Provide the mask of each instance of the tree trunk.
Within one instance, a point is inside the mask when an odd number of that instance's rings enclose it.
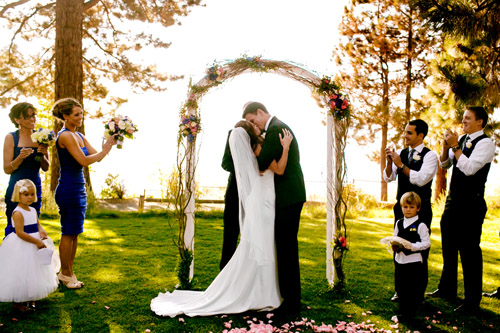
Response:
[[[382,126],[382,130],[381,132],[382,136],[380,152],[380,158],[381,180],[381,201],[387,201],[388,197],[387,190],[387,184],[383,178],[384,168],[385,170],[386,164],[386,156],[385,152],[387,145],[388,124],[386,123]]]
[[[447,189],[447,170],[444,170],[440,168],[438,168],[437,173],[435,179],[435,186],[434,199],[435,201],[440,198],[441,195],[446,195]]]
[[[380,165],[381,171],[380,175],[381,179],[381,201],[387,201],[388,197],[387,192],[387,184],[383,178],[383,174],[386,164],[385,151],[387,147],[388,130],[389,122],[389,82],[389,72],[387,64],[383,61],[381,68],[383,87],[382,98],[382,117],[383,121],[381,126],[382,128],[381,133],[382,137],[381,140],[380,161]]]
[[[83,106],[83,71],[82,60],[83,56],[82,47],[83,0],[56,0],[56,31],[55,54],[55,101],[67,97],[71,97],[77,99]],[[51,191],[54,191],[57,185],[59,176],[59,162],[55,148],[51,163]],[[55,122],[54,129],[56,133],[61,129],[62,124]],[[79,130],[84,134],[84,124]],[[88,169],[85,173],[87,179]],[[87,180],[90,187],[90,179]]]
[[[411,119],[411,101],[412,79],[411,73],[412,67],[412,59],[413,55],[412,46],[413,41],[412,18],[413,12],[411,4],[409,7],[409,21],[408,31],[407,60],[407,66],[406,71],[407,69],[406,92],[405,105],[406,125]]]

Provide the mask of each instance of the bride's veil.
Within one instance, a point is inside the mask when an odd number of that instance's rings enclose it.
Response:
[[[259,179],[259,171],[257,161],[251,148],[249,135],[244,128],[238,127],[232,130],[229,140],[231,153],[233,160],[239,197],[240,207],[240,230],[243,230],[243,224],[245,216],[245,211],[247,200],[253,188],[257,183]]]

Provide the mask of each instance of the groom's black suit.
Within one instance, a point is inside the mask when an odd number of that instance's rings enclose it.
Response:
[[[306,199],[304,180],[300,162],[300,157],[297,139],[294,135],[289,149],[287,165],[283,175],[275,175],[276,210],[275,223],[275,233],[278,273],[280,291],[283,301],[282,307],[292,310],[300,310],[301,289],[300,284],[300,275],[297,237],[302,207]],[[273,160],[280,161],[283,150],[278,134],[283,135],[283,129],[285,128],[291,131],[289,127],[275,117],[273,117],[266,132],[265,139],[258,161],[259,167],[262,171],[268,169]]]

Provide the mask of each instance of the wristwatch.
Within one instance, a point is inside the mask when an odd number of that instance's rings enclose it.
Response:
[[[461,148],[460,147],[458,144],[456,146],[452,147],[451,148],[453,152],[454,153]]]
[[[403,172],[404,170],[407,166],[404,164],[402,164],[400,168]]]

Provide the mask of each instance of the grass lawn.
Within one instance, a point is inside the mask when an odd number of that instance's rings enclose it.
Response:
[[[177,283],[175,269],[177,258],[177,251],[172,240],[177,229],[169,225],[175,222],[168,215],[156,214],[98,214],[87,219],[84,233],[80,236],[75,271],[79,279],[85,282],[85,287],[79,290],[69,290],[62,286],[47,298],[37,302],[37,311],[23,316],[11,311],[12,304],[0,303],[0,332],[146,332],[223,332],[226,322],[232,320],[231,327],[249,327],[247,321],[256,318],[267,323],[266,313],[248,313],[231,316],[163,318],[155,316],[149,308],[150,300],[160,292],[173,289]],[[378,240],[392,233],[392,218],[359,218],[348,221],[349,235],[349,250],[345,264],[347,287],[343,292],[332,291],[327,286],[325,268],[325,220],[304,217],[301,222],[299,237],[303,302],[306,308],[301,316],[318,324],[335,324],[339,321],[370,324],[376,328],[397,331],[390,319],[397,311],[396,304],[389,301],[393,293],[393,264],[390,255]],[[456,317],[452,311],[454,305],[431,298],[419,313],[422,320],[420,331],[481,332],[500,331],[500,300],[483,299],[481,315]],[[197,218],[195,245],[195,289],[204,290],[218,273],[218,264],[221,251],[222,229],[221,215],[207,216]],[[491,291],[500,286],[500,256],[498,226],[495,220],[485,220],[482,242],[484,261],[484,290]],[[440,274],[441,263],[439,219],[435,219],[433,223],[428,292],[436,288]],[[42,218],[42,223],[57,245],[60,239],[58,218]],[[274,317],[272,325],[279,327],[291,319]],[[463,297],[461,274],[459,269],[459,296]],[[0,222],[2,226],[6,223],[4,217]],[[399,325],[399,331],[407,328]],[[304,326],[300,331],[308,331]]]

